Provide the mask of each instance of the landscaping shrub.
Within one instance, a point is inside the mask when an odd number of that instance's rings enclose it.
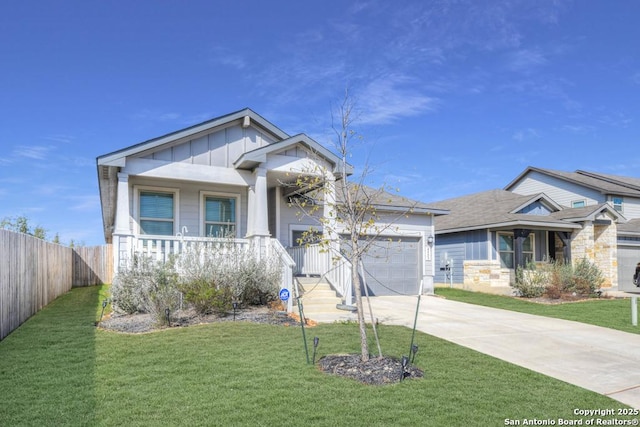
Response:
[[[239,298],[243,303],[251,305],[263,305],[277,299],[282,271],[281,266],[278,259],[274,257],[267,257],[259,260],[254,258],[249,260],[241,266],[241,272],[243,288]]]
[[[594,264],[585,259],[581,259],[574,267],[574,291],[580,295],[592,295],[599,289],[604,282],[604,277],[600,269]]]
[[[150,313],[160,325],[166,323],[165,308],[172,312],[179,307],[181,297],[176,287],[177,276],[172,262],[161,263],[145,256],[135,256],[131,266],[127,268],[121,268],[114,279],[111,291],[112,295],[112,303],[116,310],[131,314],[139,312]]]
[[[185,301],[193,307],[199,314],[208,314],[213,313],[223,316],[227,314],[232,308],[233,297],[230,287],[218,286],[213,282],[204,278],[195,278],[191,280],[182,280],[179,286],[180,291],[183,292]]]
[[[530,298],[543,296],[553,299],[558,299],[568,296],[588,296],[595,293],[605,280],[598,266],[583,258],[574,265],[560,262],[554,262],[528,265],[525,269],[518,267],[516,271],[516,281],[512,286],[519,296]]]
[[[129,314],[144,312],[152,314],[159,324],[166,323],[165,310],[175,311],[180,305],[182,298],[199,313],[225,315],[231,311],[234,301],[247,305],[264,305],[277,298],[282,271],[278,257],[268,256],[257,259],[252,249],[238,245],[230,240],[214,245],[194,244],[164,264],[147,257],[135,256],[131,268],[122,268],[114,279],[112,290],[113,305],[118,310]]]
[[[185,294],[185,300],[201,313],[207,313],[214,312],[220,315],[227,314],[231,309],[234,301],[247,305],[260,305],[265,304],[277,297],[282,270],[278,258],[271,256],[258,260],[251,248],[242,247],[230,241],[215,246],[195,245],[191,247],[177,258],[176,264],[179,275],[179,289]]]
[[[548,275],[546,269],[538,269],[534,263],[529,263],[525,269],[518,265],[516,272],[516,281],[512,286],[516,291],[517,295],[526,298],[533,298],[542,296],[545,291],[545,286],[548,280]]]

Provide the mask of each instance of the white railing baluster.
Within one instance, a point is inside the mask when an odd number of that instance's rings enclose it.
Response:
[[[340,253],[332,254],[331,250],[323,250],[319,244],[311,244],[311,245],[287,248],[287,250],[296,264],[294,273],[298,275],[318,275],[325,276],[327,280],[334,288],[340,296],[344,298],[346,304],[352,304],[351,263]]]

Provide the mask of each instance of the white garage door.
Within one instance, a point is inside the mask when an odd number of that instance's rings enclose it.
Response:
[[[421,274],[421,247],[419,238],[404,238],[400,239],[396,238],[391,239],[378,238],[363,258],[366,282],[370,295],[414,295],[418,293]]]
[[[640,246],[627,246],[619,245],[617,249],[618,267],[618,289],[622,291],[637,291],[638,289],[633,285],[632,280],[636,265],[640,260]]]

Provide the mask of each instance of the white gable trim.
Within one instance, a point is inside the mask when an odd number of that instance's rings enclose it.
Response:
[[[273,135],[278,139],[286,139],[290,136],[250,109],[247,108],[234,113],[217,118],[150,140],[129,147],[97,158],[98,165],[117,166],[124,167],[126,158],[146,151],[155,149],[166,144],[171,144],[181,140],[193,139],[199,134],[205,134],[210,132],[213,128],[224,126],[236,121],[244,126],[247,122],[246,116],[249,118],[249,122],[264,129]]]
[[[342,160],[335,154],[304,134],[299,134],[284,140],[279,141],[243,154],[234,162],[234,166],[238,169],[252,169],[267,161],[267,156],[272,155],[276,153],[299,144],[307,148],[312,152],[317,154],[320,158],[326,161],[333,166],[332,173],[342,173],[338,169],[341,164]],[[347,175],[353,173],[353,167],[347,164]]]

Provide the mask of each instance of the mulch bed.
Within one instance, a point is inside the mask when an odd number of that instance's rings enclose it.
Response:
[[[234,317],[232,312],[225,316],[213,314],[203,315],[196,313],[193,309],[177,311],[171,314],[171,322],[170,326],[158,326],[155,321],[152,315],[143,313],[130,315],[114,313],[109,316],[104,318],[97,326],[102,329],[124,333],[147,333],[165,329],[185,327],[195,325],[219,322],[227,322],[232,321],[279,325],[286,326],[299,326],[300,322],[294,317],[290,316],[283,312],[272,310],[266,307],[252,307],[244,309],[238,309]]]
[[[356,354],[346,354],[344,355],[329,355],[321,358],[318,362],[319,368],[324,372],[354,379],[365,384],[374,385],[382,385],[395,383],[412,378],[424,378],[424,372],[414,366],[409,365],[403,369],[401,360],[390,357],[372,357],[368,362],[361,362],[361,356]]]

